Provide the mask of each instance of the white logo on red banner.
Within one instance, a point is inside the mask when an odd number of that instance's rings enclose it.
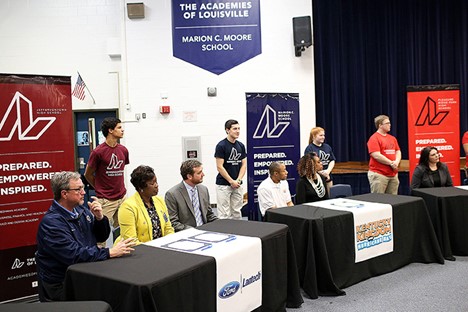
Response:
[[[32,103],[29,99],[19,92],[16,92],[0,124],[0,132],[9,118],[17,118],[10,130],[9,134],[5,136],[0,135],[0,141],[10,141],[16,129],[18,129],[18,136],[19,140],[38,140],[57,118],[55,117],[38,117],[33,120],[32,107]],[[34,132],[40,131],[35,135],[29,135],[34,129]],[[21,114],[26,112],[26,116]]]

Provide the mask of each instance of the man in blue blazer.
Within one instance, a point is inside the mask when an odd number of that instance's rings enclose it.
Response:
[[[211,209],[208,188],[202,185],[204,175],[202,163],[196,160],[188,160],[183,162],[180,168],[180,173],[183,179],[182,182],[176,185],[166,192],[165,199],[166,205],[168,209],[172,225],[176,232],[189,228],[199,226],[203,224],[217,220],[217,218]]]

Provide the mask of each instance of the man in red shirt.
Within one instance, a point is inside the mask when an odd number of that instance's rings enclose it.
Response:
[[[465,179],[463,180],[463,184],[466,185],[468,184],[468,161],[466,161],[468,158],[468,131],[465,131],[462,138],[462,144],[466,158],[465,156],[465,164],[464,168],[465,174]]]
[[[367,143],[368,151],[370,155],[368,177],[370,185],[371,193],[380,193],[397,194],[398,192],[399,181],[398,176],[398,167],[401,160],[401,152],[396,138],[388,133],[392,127],[388,116],[384,115],[378,115],[374,120],[377,130],[369,139]]]
[[[462,143],[465,154],[465,156],[467,156],[468,158],[468,131],[466,131],[463,136],[462,139]]]
[[[92,151],[84,174],[87,180],[94,188],[99,201],[101,204],[104,215],[107,216],[111,224],[114,228],[119,225],[118,218],[118,209],[124,199],[126,194],[126,190],[124,182],[124,166],[129,163],[129,154],[127,148],[117,142],[124,136],[124,131],[121,122],[118,118],[109,117],[104,119],[101,125],[101,130],[106,139],[106,141],[98,146]]]

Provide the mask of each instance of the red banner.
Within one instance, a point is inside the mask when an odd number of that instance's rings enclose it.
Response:
[[[70,77],[21,75],[12,75],[0,74],[0,229],[1,233],[0,244],[1,265],[0,269],[1,287],[4,290],[0,296],[0,301],[35,293],[35,282],[29,282],[29,287],[17,287],[23,279],[35,281],[35,263],[34,256],[37,228],[42,217],[51,204],[53,196],[50,186],[50,180],[54,173],[65,170],[74,170],[74,149]]]
[[[454,185],[460,185],[460,154],[459,105],[459,85],[439,85],[437,86],[410,86],[407,88],[408,114],[408,131],[410,178],[419,161],[420,151],[427,146],[433,146],[437,148],[441,156],[440,161],[446,163],[448,167],[453,180]]]

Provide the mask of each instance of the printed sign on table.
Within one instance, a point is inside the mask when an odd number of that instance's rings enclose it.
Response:
[[[357,263],[385,254],[392,252],[394,247],[393,238],[393,210],[392,206],[388,204],[368,202],[341,198],[320,201],[306,204],[312,206],[335,210],[348,211],[353,214],[354,228],[355,262]]]
[[[149,242],[145,243],[145,245],[167,249],[181,252],[192,253],[207,256],[214,257],[216,261],[217,299],[217,311],[235,312],[238,311],[251,311],[261,306],[262,302],[262,248],[260,238],[213,232],[203,231],[192,228],[174,234],[165,236]]]

